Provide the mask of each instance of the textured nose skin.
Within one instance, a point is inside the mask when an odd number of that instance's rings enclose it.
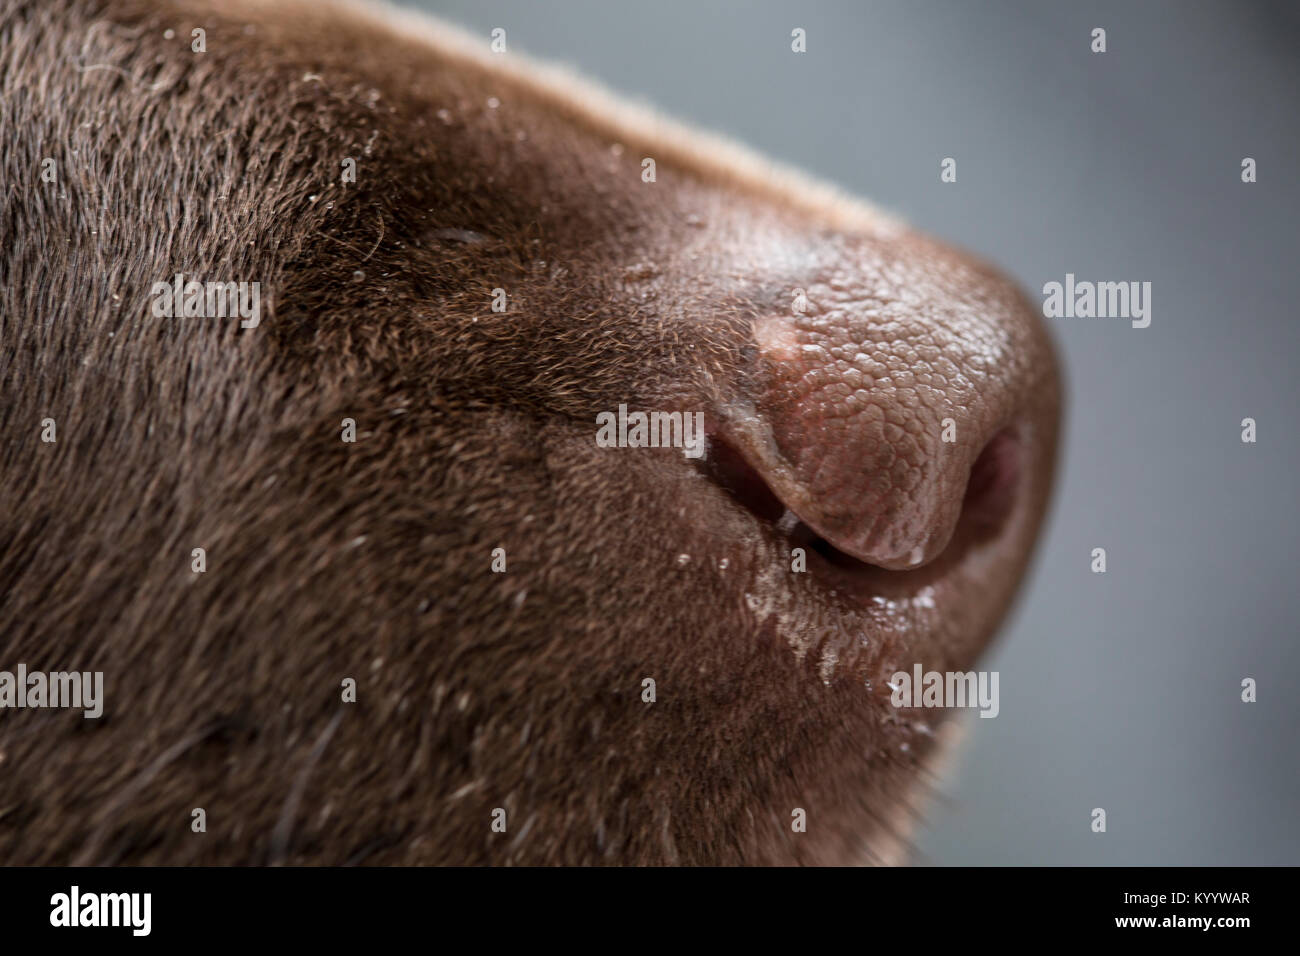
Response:
[[[806,309],[756,320],[760,391],[750,446],[760,448],[772,488],[790,510],[838,549],[868,563],[890,569],[912,568],[934,559],[951,540],[968,494],[983,498],[985,510],[1007,510],[1014,495],[1027,442],[1034,442],[1039,418],[1056,413],[1055,361],[1040,319],[1011,284],[989,268],[926,239],[910,238],[889,243],[854,243],[834,258],[834,265],[808,286]]]

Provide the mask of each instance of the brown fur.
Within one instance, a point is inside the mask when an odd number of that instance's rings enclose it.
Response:
[[[863,623],[798,581],[777,602],[801,621],[807,646],[797,654],[777,617],[756,615],[742,585],[789,558],[678,451],[597,449],[594,414],[617,408],[707,408],[711,422],[763,384],[753,360],[753,318],[788,307],[788,289],[820,283],[849,260],[920,264],[932,302],[966,294],[997,316],[1023,312],[1016,294],[992,272],[914,235],[853,231],[795,198],[736,179],[673,143],[618,136],[560,94],[326,5],[9,0],[0,14],[0,668],[103,670],[106,714],[96,722],[69,711],[0,711],[0,861],[15,863],[737,863],[850,861],[882,853],[930,740],[890,708],[881,675],[915,658],[897,633],[848,652]],[[1012,336],[1016,408],[1037,396],[1035,472],[996,569],[958,582],[980,609],[955,612],[936,627],[928,662],[968,667],[1010,601],[1045,501],[1057,410],[1050,353],[1035,330]],[[264,317],[256,330],[218,319],[152,319],[149,287],[179,271],[192,278],[262,282]],[[834,251],[822,273],[751,252],[784,236]],[[656,185],[639,178],[644,155],[661,157]],[[358,159],[358,183],[339,184],[342,158]],[[845,665],[828,681],[820,665],[829,646]],[[57,160],[58,184],[39,181],[41,158]],[[808,833],[791,833],[791,808],[808,810]],[[509,312],[490,312],[492,288],[508,290]],[[192,27],[207,29],[207,54],[190,52]],[[507,549],[508,573],[490,572],[492,548]],[[39,442],[43,418],[57,420],[58,443]],[[339,703],[345,677],[359,683],[357,704]],[[192,808],[207,810],[208,832],[190,832]],[[495,807],[507,809],[508,833],[489,831]],[[190,572],[194,547],[207,549],[207,573]],[[642,678],[657,680],[658,702],[641,702]],[[933,330],[946,315],[938,307],[913,321]],[[355,445],[339,440],[347,417],[359,423]]]

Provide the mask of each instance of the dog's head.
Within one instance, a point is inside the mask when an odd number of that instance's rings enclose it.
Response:
[[[888,858],[945,712],[899,692],[895,674],[968,672],[1004,614],[1025,568],[1049,491],[1058,415],[1056,362],[1038,319],[1002,275],[858,202],[490,45],[396,11],[328,4],[67,3],[21,5],[2,26],[5,44],[27,43],[40,85],[6,72],[0,96],[24,135],[3,145],[5,174],[33,177],[4,216],[5,436],[0,616],[7,659],[106,672],[106,718],[88,729],[69,717],[40,738],[0,729],[0,746],[32,773],[7,779],[24,827],[0,821],[10,858],[36,860],[479,862],[840,862]],[[151,313],[153,288],[195,281],[260,283],[260,323]],[[189,809],[209,807],[209,833],[193,840]],[[43,150],[57,160],[53,186],[35,177]],[[40,443],[38,421],[59,421],[58,443]]]

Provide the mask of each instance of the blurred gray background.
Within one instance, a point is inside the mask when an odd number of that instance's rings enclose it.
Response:
[[[1300,734],[1297,554],[1297,282],[1300,220],[1300,4],[1235,2],[764,2],[552,0],[408,0],[484,36],[504,26],[512,49],[570,64],[611,87],[832,181],[1006,268],[1040,301],[1042,284],[1073,272],[1079,279],[1152,281],[1152,324],[1141,331],[1118,319],[1052,319],[1068,375],[1066,437],[1054,511],[1021,603],[984,666],[1001,672],[1001,712],[997,720],[970,720],[971,734],[919,839],[918,862],[941,864],[1300,864]],[[1239,163],[1248,155],[1258,162],[1258,183],[1242,184]],[[1093,547],[1107,548],[1108,574],[1089,572]],[[1108,833],[1090,832],[1091,808],[1107,809]],[[1090,53],[1091,29],[1106,28],[1108,53]],[[1258,421],[1258,444],[1239,440],[1243,417]],[[1240,681],[1258,680],[1258,703],[1240,702]],[[957,183],[940,183],[939,162],[957,159]],[[807,54],[789,51],[793,27],[807,30]]]

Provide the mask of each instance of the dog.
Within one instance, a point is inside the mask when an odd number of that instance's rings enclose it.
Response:
[[[1057,359],[1040,317],[1006,276],[865,203],[540,64],[412,12],[355,2],[154,0],[9,0],[0,11],[0,173],[0,669],[103,674],[102,715],[42,704],[0,708],[0,861],[27,864],[835,864],[900,862],[951,721],[913,700],[897,704],[898,673],[968,673],[1008,610],[1027,565],[1051,489],[1061,402]]]

